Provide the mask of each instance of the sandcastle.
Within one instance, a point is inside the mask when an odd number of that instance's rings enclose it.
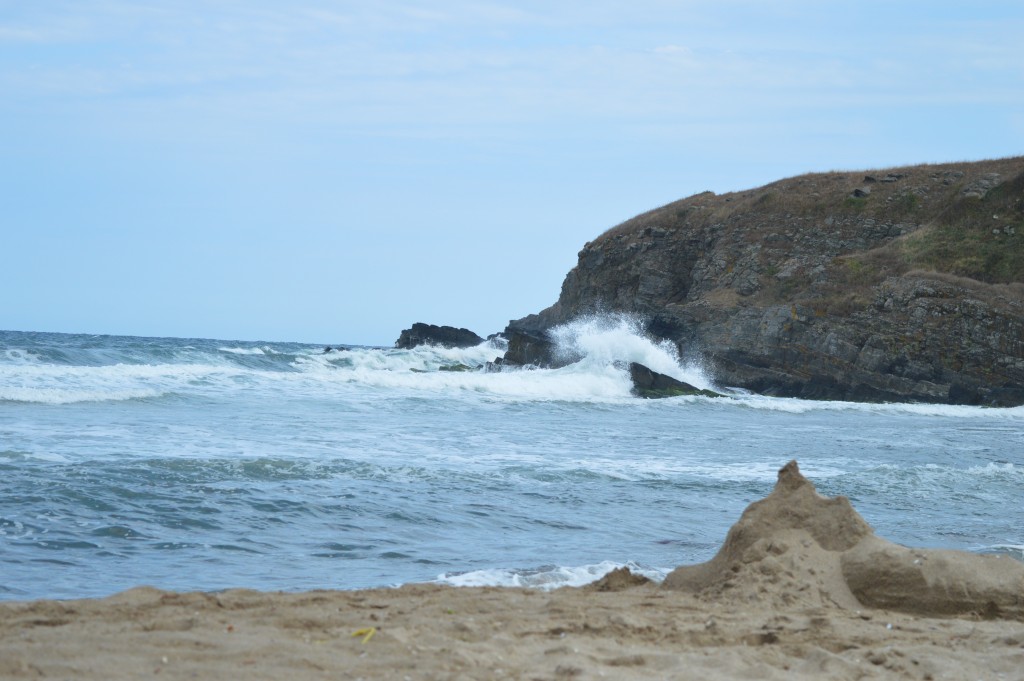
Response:
[[[1006,556],[979,555],[961,551],[906,548],[878,537],[845,497],[824,498],[800,472],[795,460],[779,470],[778,482],[769,496],[748,506],[737,523],[731,528],[719,552],[707,563],[679,567],[665,578],[664,588],[691,592],[700,597],[722,601],[759,601],[780,606],[838,606],[845,609],[880,608],[927,616],[974,614],[981,617],[1024,620],[1024,564]]]

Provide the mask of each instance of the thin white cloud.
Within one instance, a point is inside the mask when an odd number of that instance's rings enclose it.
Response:
[[[37,43],[54,42],[56,37],[53,32],[45,29],[20,27],[14,26],[0,26],[0,43]]]
[[[653,51],[658,54],[669,55],[690,56],[694,53],[692,49],[684,46],[676,45],[665,45],[654,48]]]
[[[56,45],[73,43],[82,39],[89,31],[89,22],[76,17],[56,16],[45,15],[17,21],[0,21],[0,44],[8,44],[13,45],[22,44],[31,46],[36,45]]]
[[[209,4],[107,1],[64,4],[65,16],[26,13],[15,28],[0,29],[0,39],[65,39],[98,46],[98,57],[56,54],[43,62],[7,63],[0,81],[6,97],[109,97],[111,107],[152,107],[155,115],[192,111],[210,126],[239,112],[282,125],[310,123],[411,130],[414,126],[475,131],[508,124],[562,125],[611,120],[638,126],[674,118],[680,121],[751,116],[800,108],[827,111],[842,105],[893,107],[920,103],[1005,102],[1022,82],[1024,55],[1013,30],[981,22],[972,23],[970,40],[952,40],[950,25],[920,17],[902,40],[865,50],[875,34],[837,30],[843,19],[808,3],[790,2],[777,11],[754,3],[734,2],[724,9],[649,0],[630,7],[612,2],[549,5],[488,2],[305,3],[287,8],[268,2]],[[769,16],[775,24],[753,23]]]

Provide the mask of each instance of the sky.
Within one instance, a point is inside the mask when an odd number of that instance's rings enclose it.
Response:
[[[0,328],[8,330],[390,345],[414,321],[467,327],[484,336],[553,303],[583,244],[633,215],[702,191],[737,191],[808,172],[1024,155],[1024,2],[1009,1],[877,0],[551,1],[460,0],[361,2],[318,0],[0,0]]]

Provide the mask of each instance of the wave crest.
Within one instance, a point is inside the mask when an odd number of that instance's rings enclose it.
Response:
[[[597,581],[615,569],[625,567],[635,574],[642,575],[655,582],[661,582],[669,570],[649,567],[632,562],[622,563],[604,561],[600,563],[573,567],[557,566],[547,566],[531,569],[504,569],[500,568],[461,572],[446,573],[439,576],[434,582],[451,586],[470,587],[489,586],[534,588],[545,591],[567,586],[578,587]]]
[[[620,368],[632,362],[641,364],[655,371],[688,383],[702,389],[718,390],[706,373],[702,365],[696,362],[682,362],[676,347],[670,340],[654,340],[648,335],[641,319],[626,314],[601,314],[582,317],[551,329],[549,333],[554,340],[556,357],[563,361],[581,362],[590,366],[612,365]]]

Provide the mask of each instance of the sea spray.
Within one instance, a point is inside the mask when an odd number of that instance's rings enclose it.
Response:
[[[648,335],[641,320],[633,316],[622,314],[600,314],[585,316],[553,328],[549,332],[555,343],[555,354],[559,360],[569,362],[581,362],[590,368],[611,365],[625,371],[629,363],[636,362],[658,372],[688,383],[702,389],[716,389],[700,365],[696,363],[683,363],[674,344],[667,339],[655,340]]]
[[[381,371],[400,372],[434,372],[446,367],[460,365],[473,369],[480,369],[504,351],[491,341],[487,341],[477,346],[466,348],[451,348],[429,345],[424,345],[409,349],[358,347],[328,352],[320,351],[298,355],[294,365],[301,370],[312,373],[326,371],[377,372]]]
[[[409,350],[370,348],[304,355],[297,358],[296,365],[305,372],[382,389],[417,392],[442,390],[449,394],[467,392],[502,400],[547,401],[614,402],[632,400],[628,364],[636,362],[702,388],[711,387],[711,382],[698,364],[682,364],[672,342],[654,340],[646,334],[640,321],[625,315],[597,315],[580,318],[550,330],[559,358],[570,363],[557,369],[517,368],[506,367],[502,372],[488,372],[482,367],[505,351],[500,338],[469,348],[455,349],[423,345]],[[453,372],[445,370],[453,366],[468,370]]]
[[[624,403],[633,401],[627,367],[632,360],[701,388],[719,389],[698,363],[681,361],[672,343],[650,339],[639,320],[618,314],[580,318],[551,330],[558,352],[577,361],[559,369],[526,369],[487,373],[484,366],[505,351],[500,339],[460,350],[425,345],[409,350],[355,346],[324,353],[323,345],[189,339],[155,339],[57,334],[20,334],[10,331],[0,356],[0,403],[46,404],[57,405],[93,402],[212,398],[235,395],[239,390],[268,397],[299,391],[313,398],[376,402],[382,398],[432,394],[437,390],[457,399],[526,402]],[[796,414],[823,412],[854,412],[1015,422],[1024,419],[1024,407],[997,409],[958,405],[926,404],[878,404],[774,398],[730,390],[731,398],[709,406],[703,398],[679,398],[671,403],[702,403],[703,408],[782,412]],[[462,365],[470,370],[453,373],[442,368]]]

